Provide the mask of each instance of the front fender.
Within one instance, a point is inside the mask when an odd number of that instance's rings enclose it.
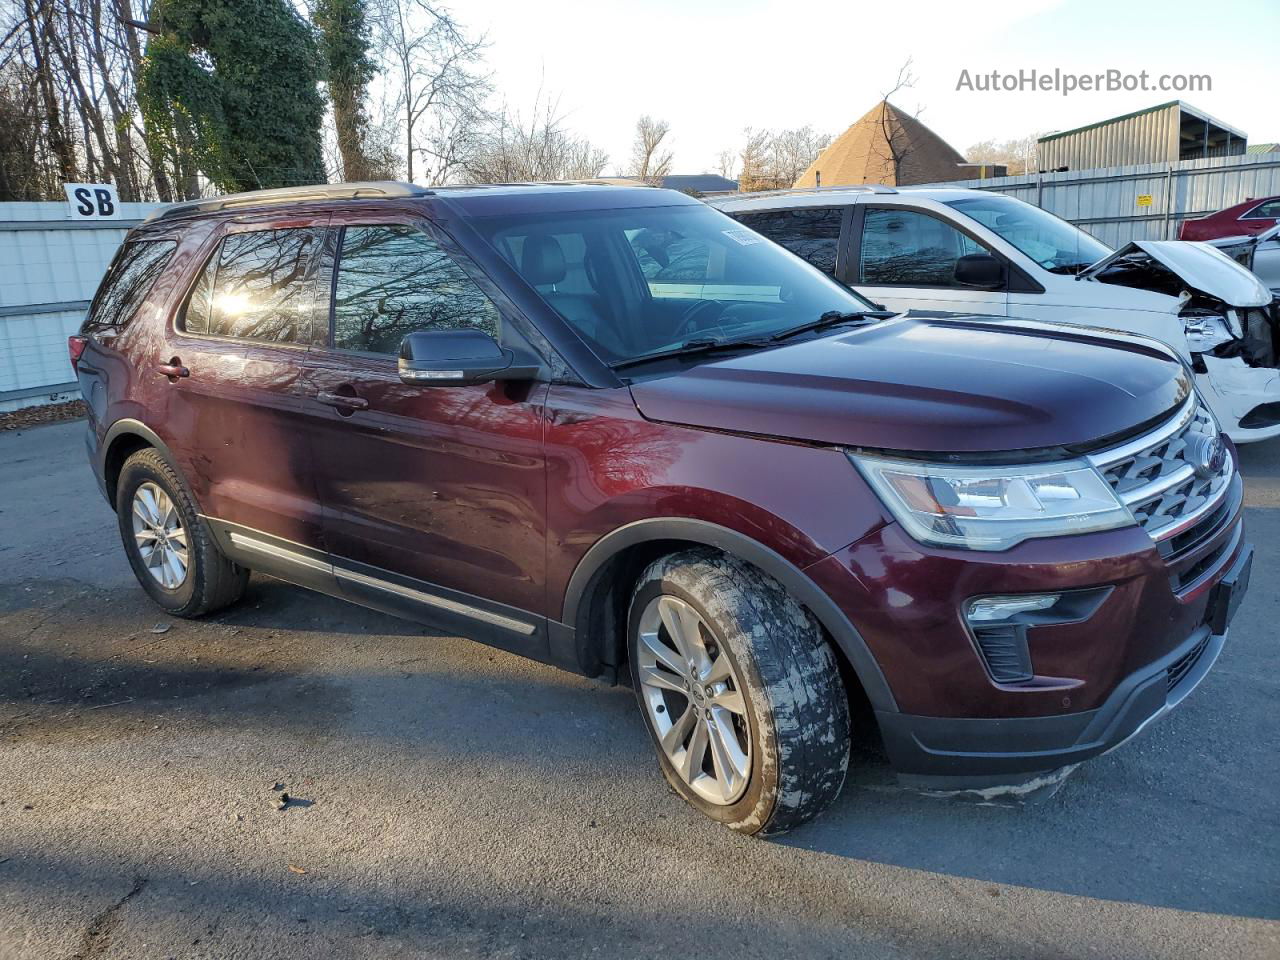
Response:
[[[602,572],[609,570],[612,560],[634,546],[667,541],[705,545],[746,560],[778,581],[817,618],[848,659],[874,709],[895,712],[898,708],[881,670],[865,641],[837,604],[801,570],[777,552],[742,533],[714,523],[687,517],[652,517],[627,524],[599,539],[579,562],[565,593],[562,621],[552,633],[552,644],[567,654],[570,643],[578,663],[591,656],[585,646],[599,641],[598,634],[592,632],[590,597]]]

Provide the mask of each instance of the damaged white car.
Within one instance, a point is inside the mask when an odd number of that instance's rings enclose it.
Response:
[[[1210,244],[1180,241],[1136,241],[1114,251],[1079,228],[1039,208],[1004,195],[968,189],[865,186],[716,197],[708,202],[890,309],[992,314],[1111,329],[1154,337],[1172,346],[1196,371],[1197,383],[1225,431],[1238,443],[1280,436],[1280,357],[1277,353],[1280,306],[1274,293],[1254,274]]]
[[[1254,236],[1242,236],[1216,239],[1207,241],[1254,273],[1274,293],[1280,296],[1280,224]]]

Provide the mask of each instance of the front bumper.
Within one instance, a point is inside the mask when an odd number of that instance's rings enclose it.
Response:
[[[1031,785],[1055,782],[1049,774],[1119,746],[1184,699],[1211,669],[1225,642],[1227,624],[1246,588],[1253,550],[1245,540],[1241,516],[1242,485],[1237,473],[1220,509],[1197,530],[1158,547],[1138,528],[1028,543],[997,555],[922,547],[891,524],[806,571],[842,606],[880,665],[898,708],[875,711],[889,759],[903,781],[924,788],[1018,794]],[[999,683],[988,672],[959,611],[968,598],[979,595],[1051,592],[1108,587],[1106,598],[1085,621],[1035,627],[1027,634],[1036,677],[1022,684]]]
[[[886,749],[900,779],[906,784],[925,788],[1019,793],[1024,785],[1046,780],[1051,773],[1121,746],[1183,700],[1210,671],[1223,647],[1226,634],[1214,634],[1205,625],[1162,659],[1127,679],[1099,709],[1052,717],[997,719],[939,718],[878,711],[877,716]]]

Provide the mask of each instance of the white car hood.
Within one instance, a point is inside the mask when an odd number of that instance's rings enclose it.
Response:
[[[1258,307],[1270,304],[1274,296],[1259,278],[1213,246],[1201,242],[1140,240],[1130,242],[1092,265],[1080,274],[1081,279],[1094,279],[1114,262],[1137,253],[1145,254],[1183,281],[1191,289],[1219,299],[1232,307]]]

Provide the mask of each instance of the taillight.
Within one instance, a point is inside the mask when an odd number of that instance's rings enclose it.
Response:
[[[78,364],[89,340],[85,337],[80,335],[72,335],[68,337],[68,347],[71,364],[74,372],[78,374]]]

